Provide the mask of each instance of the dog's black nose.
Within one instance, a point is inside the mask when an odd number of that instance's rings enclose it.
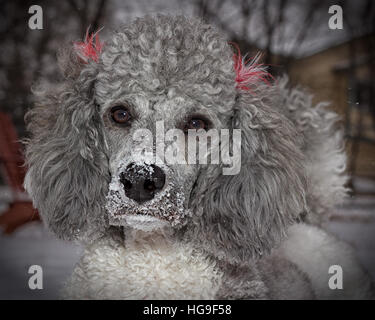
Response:
[[[165,174],[161,168],[155,165],[139,165],[132,163],[127,166],[126,170],[120,174],[120,180],[124,187],[125,193],[127,197],[132,199],[140,203],[153,199],[156,193],[162,189],[165,183],[166,178]]]

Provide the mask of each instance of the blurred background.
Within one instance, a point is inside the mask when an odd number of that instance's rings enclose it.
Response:
[[[331,106],[341,117],[345,132],[351,193],[347,200],[334,211],[324,227],[354,246],[361,261],[375,280],[375,82],[375,0],[340,1],[304,0],[141,0],[81,0],[51,1],[0,1],[0,233],[0,299],[25,298],[37,299],[58,297],[58,290],[64,280],[70,273],[82,249],[77,245],[57,240],[45,230],[22,187],[24,175],[22,145],[18,141],[26,137],[24,114],[32,104],[31,87],[40,81],[46,81],[52,85],[61,81],[56,62],[56,53],[60,47],[83,38],[88,27],[93,31],[103,27],[100,36],[104,41],[110,30],[145,14],[164,13],[197,16],[214,25],[226,34],[229,41],[237,42],[243,53],[249,52],[250,57],[261,51],[263,63],[268,64],[272,76],[288,74],[292,84],[305,86],[314,96],[313,101],[331,101]],[[44,290],[30,290],[28,286],[28,267],[35,264],[41,265],[44,272]],[[33,30],[28,27],[29,9],[33,5],[39,5],[43,10],[43,30]],[[343,10],[343,29],[329,29],[328,24],[331,15],[328,10],[331,5],[340,5]]]

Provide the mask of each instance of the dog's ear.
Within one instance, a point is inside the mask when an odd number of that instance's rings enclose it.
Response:
[[[60,48],[57,54],[58,67],[64,78],[68,80],[73,80],[77,79],[80,74],[82,70],[88,63],[82,59],[77,53],[77,50],[72,46],[65,46]]]
[[[87,63],[93,62],[98,63],[102,50],[104,46],[104,42],[100,41],[98,34],[100,30],[95,33],[89,34],[89,29],[87,29],[86,35],[83,41],[79,41],[75,42],[70,46],[66,46],[61,48],[58,53],[58,64],[61,71],[65,79],[72,80],[76,79],[80,75],[81,71]]]
[[[192,226],[187,232],[189,238],[199,242],[199,245],[216,257],[234,263],[241,263],[260,256],[276,245],[284,235],[287,227],[299,217],[306,210],[303,156],[300,150],[300,141],[293,125],[289,120],[278,112],[276,107],[272,105],[272,89],[265,86],[254,94],[244,91],[239,93],[235,106],[231,127],[241,129],[241,171],[235,175],[223,175],[222,168],[215,168],[208,166],[205,173],[199,178],[194,192],[192,204],[198,214],[194,214]]]
[[[24,186],[32,198],[34,205],[39,211],[45,224],[61,238],[68,239],[86,239],[91,234],[99,235],[101,230],[107,226],[103,212],[103,206],[109,180],[109,172],[105,138],[102,129],[102,120],[94,103],[93,92],[94,83],[97,71],[95,65],[91,63],[82,68],[73,76],[71,70],[67,71],[71,75],[66,80],[65,84],[60,86],[52,93],[50,89],[46,92],[38,91],[39,97],[36,106],[29,111],[25,118],[31,136],[26,147],[26,161],[28,168]],[[69,67],[73,66],[77,61],[69,62]]]

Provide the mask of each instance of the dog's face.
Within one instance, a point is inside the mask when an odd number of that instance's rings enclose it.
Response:
[[[185,224],[191,212],[189,204],[192,191],[202,167],[206,165],[199,162],[199,145],[194,152],[197,160],[193,165],[189,159],[188,132],[194,130],[203,131],[229,129],[235,95],[235,89],[231,50],[225,40],[214,36],[214,31],[206,25],[200,34],[193,31],[194,26],[190,23],[191,34],[182,26],[166,19],[159,25],[150,23],[142,27],[136,25],[116,33],[104,49],[94,90],[96,102],[100,110],[104,134],[109,147],[109,167],[111,178],[106,204],[110,224],[125,225],[147,229],[164,226],[169,226],[179,228]],[[167,137],[173,130],[176,134],[171,140]],[[222,58],[226,56],[226,64],[222,63]],[[130,48],[141,48],[134,51]]]
[[[100,110],[104,125],[104,133],[109,146],[109,167],[111,178],[106,206],[109,216],[109,223],[116,225],[126,225],[146,229],[165,226],[182,227],[190,213],[189,208],[190,197],[202,165],[197,160],[195,165],[188,162],[188,130],[202,130],[207,131],[218,128],[225,128],[228,124],[214,114],[210,115],[210,110],[198,101],[185,95],[181,90],[178,94],[174,88],[166,89],[170,92],[147,92],[143,90],[132,92],[127,91],[128,86],[124,82],[121,86],[123,91],[119,98],[103,97],[103,106]],[[167,141],[165,133],[174,130],[178,135],[175,140]],[[176,153],[174,159],[169,159],[172,152]]]
[[[67,85],[57,95],[46,95],[40,105],[28,114],[29,129],[34,134],[27,150],[29,169],[26,180],[26,186],[45,221],[62,238],[87,238],[111,231],[111,226],[128,226],[137,228],[152,229],[166,226],[175,229],[181,240],[193,242],[214,256],[233,261],[242,261],[255,256],[272,247],[298,215],[305,210],[303,163],[298,137],[292,124],[276,110],[277,88],[254,84],[250,92],[243,92],[236,87],[232,50],[220,33],[199,21],[182,17],[157,16],[140,19],[121,29],[106,43],[99,61],[82,65],[70,54],[68,64],[64,63],[64,69],[69,71]],[[189,130],[202,132],[241,129],[240,170],[235,174],[223,176],[222,154],[216,163],[188,162],[189,155],[198,153],[198,148],[189,151],[187,144]],[[163,135],[174,129],[178,131],[177,139],[168,139]],[[176,157],[180,160],[175,163],[167,159]],[[160,142],[164,137],[164,146],[160,147]]]

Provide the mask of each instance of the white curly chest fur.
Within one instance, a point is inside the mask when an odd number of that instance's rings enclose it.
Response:
[[[69,299],[214,299],[221,283],[222,274],[206,256],[185,244],[167,241],[164,237],[143,233],[140,237],[140,232],[137,232],[137,238],[133,234],[132,239],[128,239],[125,244],[109,238],[98,242],[87,248],[64,289],[63,296]]]

